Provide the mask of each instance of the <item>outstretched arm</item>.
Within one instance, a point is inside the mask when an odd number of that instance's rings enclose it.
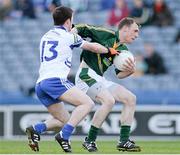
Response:
[[[98,43],[94,43],[85,41],[83,45],[80,47],[82,48],[89,51],[96,53],[101,53],[99,54],[108,53],[111,55],[119,54],[118,53],[118,52],[112,48],[107,48],[104,46]]]
[[[70,35],[71,35],[70,43],[71,43],[70,47],[72,48],[77,47],[81,47],[83,49],[87,50],[91,52],[102,54],[109,53],[111,55],[119,54],[120,53],[115,50],[116,49],[106,47],[98,43],[94,42],[85,41],[76,33],[76,29],[74,29],[72,30]]]

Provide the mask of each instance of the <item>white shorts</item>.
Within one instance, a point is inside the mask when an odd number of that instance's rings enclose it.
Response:
[[[93,99],[95,99],[95,98],[97,94],[97,93],[101,91],[101,89],[105,88],[109,89],[109,88],[114,86],[117,85],[117,84],[111,81],[109,81],[102,76],[98,75],[95,71],[90,68],[80,68],[80,66],[76,74],[75,81],[75,85],[80,89],[86,93]]]

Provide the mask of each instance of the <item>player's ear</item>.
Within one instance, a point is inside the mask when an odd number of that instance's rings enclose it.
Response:
[[[70,25],[71,22],[71,19],[69,19],[71,18],[67,19],[67,21]]]
[[[71,23],[71,19],[69,17],[65,22],[69,24]]]

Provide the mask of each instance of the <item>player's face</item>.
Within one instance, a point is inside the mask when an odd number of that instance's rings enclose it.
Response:
[[[126,28],[125,42],[128,43],[132,43],[139,35],[139,28],[137,24],[135,23],[134,22],[131,26]]]

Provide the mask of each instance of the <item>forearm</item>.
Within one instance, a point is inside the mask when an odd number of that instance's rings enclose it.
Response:
[[[132,72],[122,71],[118,73],[117,76],[119,79],[125,78],[131,75],[132,74],[134,73]]]
[[[101,54],[105,53],[108,53],[108,49],[105,47],[97,43],[85,42],[82,47],[83,49],[96,53],[101,53],[99,54],[103,53]]]

